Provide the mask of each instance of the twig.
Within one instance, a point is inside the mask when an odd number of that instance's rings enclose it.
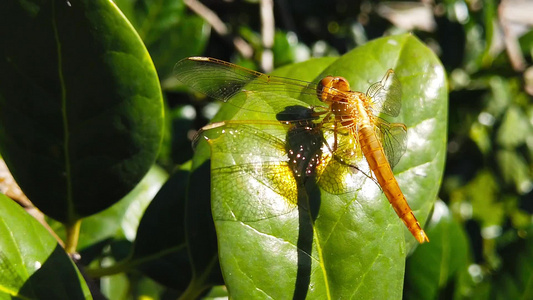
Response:
[[[211,25],[211,26],[220,36],[231,39],[234,45],[237,50],[243,57],[248,58],[252,57],[253,53],[253,48],[245,41],[241,38],[237,36],[231,38],[229,31],[227,27],[217,15],[217,14],[201,3],[196,0],[184,0],[184,3],[193,11]]]
[[[526,11],[533,6],[527,3],[521,3],[518,1],[511,1],[505,0],[499,5],[498,10],[499,19],[503,30],[505,47],[513,69],[520,72],[525,70],[526,64],[525,60],[521,52],[518,40],[519,33],[512,27],[513,23],[524,25],[529,23],[530,21],[523,17],[520,13],[523,8]],[[516,18],[519,14],[522,18]]]
[[[275,26],[273,8],[273,0],[260,0],[260,13],[262,26],[261,29],[262,39],[262,43],[264,48],[263,53],[261,59],[261,65],[262,69],[266,72],[270,72],[273,68],[273,54],[271,49],[273,46],[274,42]]]

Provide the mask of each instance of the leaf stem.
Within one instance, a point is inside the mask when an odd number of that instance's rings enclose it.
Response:
[[[193,277],[190,282],[186,290],[179,296],[178,300],[198,299],[201,294],[208,288],[212,286],[207,283],[207,279],[210,275],[210,271],[215,267],[218,262],[218,256],[213,256],[206,269],[201,276],[196,276],[196,274],[193,274]]]
[[[116,274],[125,272],[131,268],[131,260],[129,259],[125,259],[125,260],[117,262],[110,266],[106,267],[90,269],[86,269],[85,271],[88,276],[92,278],[99,278],[101,277],[114,275]]]
[[[178,299],[179,300],[199,299],[198,298],[206,289],[208,287],[202,284],[198,284],[198,280],[193,279],[189,284],[186,290],[180,296]]]
[[[92,278],[99,278],[105,276],[113,275],[119,273],[124,272],[140,265],[157,259],[167,255],[175,253],[179,251],[185,247],[185,244],[169,248],[152,254],[141,258],[137,258],[133,259],[130,257],[118,262],[110,266],[106,267],[87,269],[85,271],[88,276]]]
[[[67,237],[66,238],[65,249],[68,254],[72,254],[76,252],[76,250],[79,238],[79,234],[81,225],[81,218],[73,223],[66,226]]]

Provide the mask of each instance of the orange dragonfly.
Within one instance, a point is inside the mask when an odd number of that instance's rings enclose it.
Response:
[[[368,177],[377,182],[400,218],[419,243],[430,241],[414,215],[393,174],[392,170],[406,150],[406,125],[398,123],[389,123],[377,116],[380,112],[393,116],[398,116],[401,106],[401,85],[392,69],[388,70],[382,80],[370,86],[366,93],[352,91],[347,80],[342,77],[327,76],[318,82],[309,82],[263,74],[218,59],[203,57],[189,57],[178,62],[174,68],[174,74],[178,80],[195,90],[217,99],[227,102],[236,95],[250,93],[269,93],[269,104],[273,110],[277,110],[278,123],[293,124],[312,124],[312,126],[304,125],[305,129],[316,128],[330,132],[329,138],[323,138],[329,152],[344,166],[358,171],[362,171],[355,163],[354,157],[364,155],[371,173]],[[309,113],[291,114],[290,121],[280,117],[281,111],[290,106],[290,98],[301,99],[305,97],[313,97],[321,101],[322,105],[308,107]],[[247,131],[246,122],[232,121],[224,121],[205,126],[196,137],[201,136],[203,132],[219,127],[238,128],[242,131]],[[329,184],[330,188],[342,192],[343,184],[334,185]],[[318,168],[321,163],[321,158],[314,160],[307,160]],[[310,173],[314,169],[304,166],[304,173]],[[275,97],[275,93],[282,93],[289,96]],[[253,110],[254,104],[247,103],[249,107]],[[247,121],[251,123],[262,121]]]

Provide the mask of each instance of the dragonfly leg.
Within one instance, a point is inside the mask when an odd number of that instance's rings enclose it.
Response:
[[[327,114],[327,116],[326,117],[330,115],[331,113],[331,112],[328,107],[318,106],[311,106],[310,108],[312,112],[311,111],[311,116],[316,117],[318,117],[322,115]],[[318,109],[316,108],[321,109],[321,111],[315,110]]]
[[[337,128],[337,121],[335,117],[334,126],[334,140],[333,151],[336,152],[337,150],[338,145]]]
[[[322,120],[318,125],[317,129],[321,130],[324,123],[324,121],[328,119],[332,114],[332,112],[327,112],[326,116],[322,119]],[[326,113],[326,112],[313,112],[312,115],[315,116],[319,116],[325,113]]]

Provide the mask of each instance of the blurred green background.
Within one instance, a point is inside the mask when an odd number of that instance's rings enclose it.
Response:
[[[446,165],[439,195],[426,229],[432,242],[417,248],[407,259],[403,297],[407,299],[533,299],[533,17],[533,1],[459,0],[431,1],[271,0],[225,1],[203,0],[114,0],[116,4],[132,24],[147,47],[158,73],[166,103],[165,135],[156,165],[133,193],[132,199],[141,194],[150,194],[141,205],[136,205],[134,229],[156,190],[169,173],[177,174],[174,193],[184,196],[188,174],[175,171],[186,168],[193,155],[191,141],[197,131],[215,115],[221,103],[190,91],[172,76],[172,68],[177,61],[189,56],[210,56],[263,72],[269,72],[282,66],[316,57],[338,56],[375,38],[409,32],[422,41],[439,56],[447,72],[449,95],[449,115]],[[133,199],[121,203],[92,220],[84,220],[84,227],[127,236],[110,248],[105,248],[111,239],[95,243],[90,231],[80,238],[81,259],[99,256],[102,248],[119,262],[131,249],[136,230],[118,234],[118,218]],[[103,277],[99,282],[102,293],[111,299],[155,298],[174,299],[180,294],[136,272]],[[174,263],[160,262],[154,270],[142,270],[165,278],[184,290],[191,275],[186,251],[179,247]],[[227,296],[227,291],[221,286],[211,290],[207,297]],[[165,235],[176,237],[184,232],[183,228],[169,228]],[[222,283],[221,279],[212,274],[207,283]],[[60,225],[52,223],[51,227],[61,234]],[[167,219],[180,219],[184,216],[167,215]],[[182,270],[171,269],[176,265],[185,266]],[[155,233],[147,231],[144,236],[153,237]]]
[[[450,266],[435,270],[440,274],[437,288],[428,286],[434,298],[486,298],[533,299],[533,239],[532,235],[533,189],[533,70],[532,64],[533,42],[532,20],[528,11],[533,13],[533,2],[481,0],[461,1],[310,1],[192,1],[123,1],[115,1],[141,35],[155,63],[164,89],[168,107],[167,137],[158,162],[169,170],[191,158],[190,139],[198,128],[206,124],[217,110],[219,103],[191,94],[171,76],[171,69],[175,62],[187,56],[211,56],[264,72],[312,57],[335,56],[381,36],[410,32],[427,44],[441,59],[448,73],[449,95],[449,120],[447,162],[436,210],[449,217],[447,228],[448,238],[427,253],[416,251],[408,260],[404,297],[410,299],[418,298],[417,290],[424,286],[424,275],[414,275],[417,261]],[[435,250],[448,254],[435,259]]]

